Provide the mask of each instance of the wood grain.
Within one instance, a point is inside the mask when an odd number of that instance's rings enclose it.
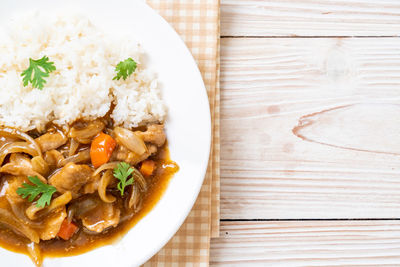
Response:
[[[211,266],[282,266],[286,267],[297,266],[400,266],[400,221],[297,221],[295,222],[223,222],[221,226],[221,237],[213,240],[211,247]]]
[[[221,16],[222,30],[222,35],[227,36],[397,36],[400,31],[400,1],[396,0],[338,0],[328,1],[306,0],[222,0],[221,4],[222,18]]]
[[[400,218],[400,38],[280,38],[250,39],[226,38],[222,40],[221,84],[222,88],[221,127],[221,211],[223,219],[278,219],[331,218]]]

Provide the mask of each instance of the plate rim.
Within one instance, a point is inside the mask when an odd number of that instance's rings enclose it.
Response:
[[[169,31],[173,34],[175,39],[179,40],[180,44],[185,51],[181,51],[190,57],[191,64],[196,67],[194,75],[196,75],[201,84],[203,97],[205,97],[207,104],[206,114],[203,115],[207,118],[207,130],[202,132],[204,135],[207,131],[207,136],[203,136],[206,140],[207,146],[204,152],[207,156],[202,162],[201,167],[201,178],[196,181],[197,183],[196,194],[193,195],[191,199],[188,199],[185,209],[185,212],[181,214],[178,221],[173,229],[169,229],[168,234],[154,246],[152,250],[149,250],[147,254],[142,256],[135,264],[140,265],[144,263],[157,253],[176,233],[179,230],[191,211],[198,197],[205,179],[209,162],[212,142],[212,125],[210,105],[206,87],[198,66],[192,54],[180,35],[175,30],[165,19],[146,3],[144,1],[136,0],[129,0],[136,5],[140,5],[158,19],[165,27],[169,28]],[[143,218],[124,235],[126,235],[150,214],[156,207],[164,196],[166,192],[164,191],[161,198],[144,218]],[[103,247],[100,247],[90,251],[73,257],[79,257]],[[70,258],[67,254],[65,257],[61,257],[57,259]],[[53,258],[46,257],[44,264],[46,264],[46,261]],[[7,250],[1,247],[0,247],[1,250]],[[166,191],[170,185],[171,181],[170,181]],[[119,0],[123,2],[127,0]],[[14,2],[11,0],[7,1],[10,2]],[[168,123],[168,117],[167,119],[167,125]],[[114,242],[120,242],[119,240]]]

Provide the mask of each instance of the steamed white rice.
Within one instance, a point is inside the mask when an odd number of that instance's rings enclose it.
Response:
[[[112,101],[116,106],[111,115],[117,125],[122,125],[127,128],[134,127],[150,122],[162,122],[166,115],[166,109],[161,97],[155,77],[146,71],[141,63],[142,52],[139,45],[132,41],[125,38],[119,40],[106,36],[90,23],[89,19],[79,16],[50,16],[38,14],[33,14],[18,20],[0,33],[0,125],[15,127],[25,131],[37,128],[41,128],[49,122],[63,126],[71,123],[78,119],[92,119],[104,116],[110,109]],[[43,90],[33,89],[30,85],[24,88],[20,74],[29,67],[29,58],[38,59],[48,55],[50,61],[54,62],[57,70],[51,73]],[[139,63],[135,73],[126,80],[113,81],[116,64],[130,57]]]

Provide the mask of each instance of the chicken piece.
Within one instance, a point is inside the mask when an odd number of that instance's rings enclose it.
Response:
[[[148,144],[146,145],[147,149],[147,152],[145,153],[140,157],[139,158],[137,162],[133,163],[131,163],[131,165],[135,165],[145,160],[157,152],[157,146],[152,144]]]
[[[80,191],[84,194],[91,194],[95,192],[97,192],[99,184],[101,178],[100,174],[98,174],[92,178],[86,185],[84,185],[83,189]]]
[[[41,240],[48,240],[52,239],[56,237],[60,229],[62,223],[67,216],[66,210],[65,206],[57,212],[53,213],[46,217],[45,221],[43,221],[43,228],[38,231]]]
[[[5,176],[8,182],[5,196],[11,208],[13,217],[19,222],[18,227],[21,231],[16,231],[27,237],[34,242],[39,242],[39,239],[46,240],[54,238],[59,231],[61,224],[67,215],[65,206],[60,207],[39,220],[33,221],[26,217],[26,209],[32,204],[26,199],[24,199],[16,193],[18,188],[22,187],[22,184],[27,182],[27,178],[24,176]]]
[[[11,163],[23,166],[27,166],[27,167],[31,166],[30,160],[29,156],[26,155],[21,153],[12,153],[10,156],[9,164],[10,163]]]
[[[28,182],[28,180],[26,176],[19,176],[7,175],[3,178],[7,181],[5,191],[5,195],[7,199],[11,202],[16,205],[25,203],[26,201],[20,196],[16,192],[19,187],[22,187],[22,184]]]
[[[147,145],[148,150],[149,154],[149,155],[148,157],[155,154],[157,151],[157,147],[154,145]],[[147,160],[147,157],[146,158]]]
[[[164,125],[154,124],[148,126],[146,131],[145,132],[137,131],[134,133],[136,134],[143,139],[143,141],[154,144],[160,147],[164,144],[166,140],[166,136],[164,130]]]
[[[50,167],[54,169],[59,167],[61,163],[65,158],[64,157],[59,151],[55,150],[49,150],[51,151],[47,151],[44,156],[44,159]]]
[[[86,211],[78,216],[82,221],[83,226],[91,232],[100,233],[107,229],[111,227],[115,227],[119,224],[120,218],[120,209],[117,208],[115,204],[111,203],[106,203],[100,200],[97,196],[91,200],[96,201],[97,205],[92,209]]]
[[[110,159],[110,161],[124,161],[132,165],[135,165],[138,161],[139,163],[139,156],[136,154],[132,152],[125,147],[121,145],[118,145],[114,150]]]
[[[11,174],[17,176],[36,176],[44,182],[46,182],[45,178],[42,175],[35,171],[33,169],[31,161],[28,156],[20,153],[13,153],[10,157],[10,162],[4,165],[0,168],[0,172]]]
[[[41,149],[43,153],[57,148],[63,145],[67,142],[67,137],[61,133],[59,132],[49,132],[35,139]]]
[[[50,168],[46,161],[43,158],[43,157],[38,156],[31,159],[31,161],[32,168],[35,172],[39,173],[44,176],[48,176],[46,175],[49,174]]]
[[[80,165],[72,163],[69,163],[66,165],[49,179],[49,184],[50,184],[57,188],[57,192],[64,193],[68,191],[71,191],[73,198],[79,197],[79,193],[78,193],[82,186],[89,182],[92,178],[93,170],[89,166],[85,165]]]
[[[146,145],[147,147],[147,152],[140,156],[132,152],[123,146],[119,146],[115,149],[114,150],[112,155],[110,161],[124,161],[129,164],[131,165],[135,165],[142,161],[146,159],[157,152],[157,146],[153,145],[149,144],[151,145]]]

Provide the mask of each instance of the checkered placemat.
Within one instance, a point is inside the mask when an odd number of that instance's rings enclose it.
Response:
[[[219,64],[220,4],[219,0],[147,0],[147,3],[157,11],[175,28],[191,51],[200,69],[208,93],[213,123],[213,145],[206,177],[197,201],[185,222],[180,229],[164,248],[143,266],[208,266],[209,258],[210,238],[218,236],[219,232],[219,186],[220,182],[219,169],[220,142],[219,133],[220,104],[219,87]]]

